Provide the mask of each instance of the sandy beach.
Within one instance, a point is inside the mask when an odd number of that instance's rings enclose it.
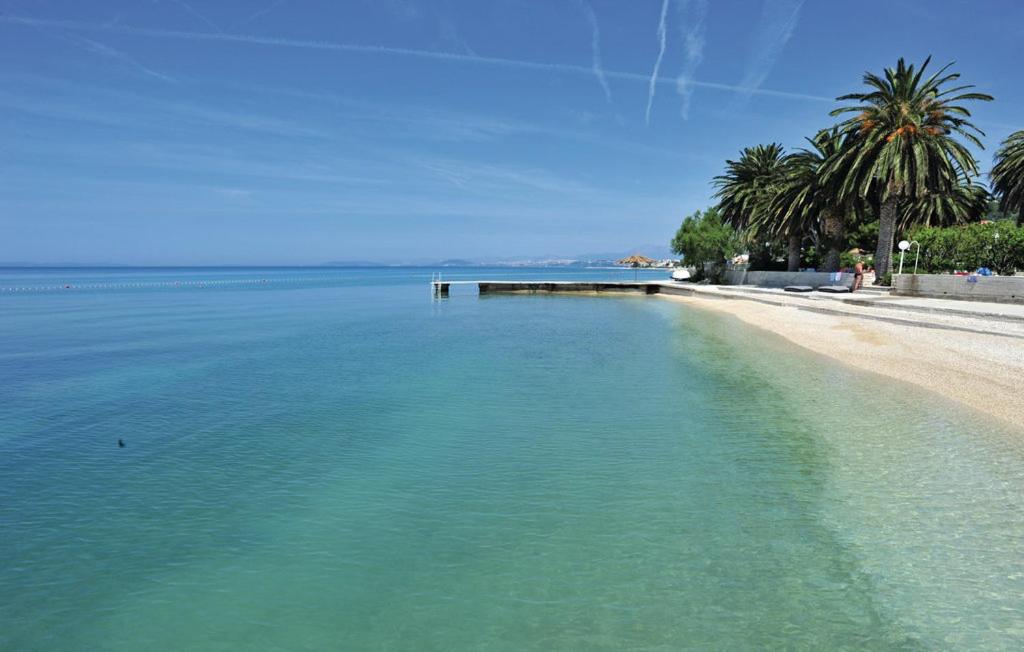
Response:
[[[1019,400],[1019,383],[1024,374],[1024,340],[1001,336],[913,326],[852,316],[815,313],[792,306],[780,306],[739,299],[728,300],[698,297],[657,295],[692,306],[730,314],[745,322],[781,336],[800,346],[853,367],[917,385],[1019,427],[1024,423],[1024,402]]]

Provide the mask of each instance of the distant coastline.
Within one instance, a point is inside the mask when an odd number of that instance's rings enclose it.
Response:
[[[68,262],[64,263],[9,262],[0,262],[0,269],[128,269],[285,269],[347,268],[352,269],[395,268],[425,269],[448,268],[569,268],[592,269],[619,269],[624,268],[613,260],[608,260],[585,260],[539,261],[529,260],[515,261],[479,262],[456,260],[409,262],[337,261],[308,264],[197,264],[138,265],[134,264]]]
[[[379,260],[338,258],[333,260],[291,264],[235,263],[187,264],[176,263],[140,265],[107,261],[99,262],[65,261],[50,262],[28,261],[0,261],[0,269],[57,268],[128,269],[181,269],[196,268],[201,269],[230,268],[314,268],[323,267],[346,268],[431,268],[446,267],[493,268],[567,267],[572,268],[619,267],[615,262],[638,252],[654,259],[664,259],[675,258],[666,246],[647,244],[617,251],[588,252],[570,255],[548,254],[509,256],[491,256],[447,258],[404,258],[387,254]]]

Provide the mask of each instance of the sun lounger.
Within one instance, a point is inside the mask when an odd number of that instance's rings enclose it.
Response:
[[[800,285],[790,285],[783,288],[785,292],[810,292],[814,289],[810,286]]]
[[[846,286],[832,285],[828,285],[826,286],[820,286],[816,289],[820,292],[831,293],[848,293],[852,290]]]

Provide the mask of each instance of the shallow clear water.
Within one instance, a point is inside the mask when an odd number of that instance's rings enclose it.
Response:
[[[838,366],[730,319],[652,297],[478,296],[458,287],[449,300],[431,301],[428,270],[0,270],[0,288],[22,288],[0,298],[0,649],[80,650],[203,649],[620,649],[624,648],[1019,649],[1024,643],[1024,435],[923,392]],[[445,270],[446,277],[589,278],[624,276],[608,270]]]

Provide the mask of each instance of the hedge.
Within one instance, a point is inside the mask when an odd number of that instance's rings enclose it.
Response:
[[[1024,268],[1024,227],[1018,227],[1008,221],[1000,221],[942,228],[932,227],[919,228],[911,232],[908,239],[917,241],[920,245],[920,257],[919,272],[941,273],[965,270],[973,271],[981,267],[987,267],[1002,275],[1008,275]],[[906,273],[908,263],[912,271],[916,246],[907,252],[904,267]]]

